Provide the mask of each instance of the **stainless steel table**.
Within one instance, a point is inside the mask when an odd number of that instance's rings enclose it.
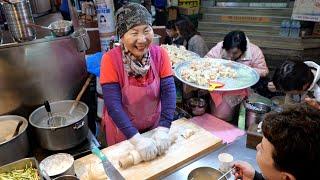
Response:
[[[249,162],[257,171],[260,171],[256,162],[256,150],[246,148],[246,135],[244,135],[232,143],[223,146],[215,151],[203,157],[201,157],[190,164],[183,167],[177,171],[161,179],[168,180],[180,180],[187,179],[189,173],[194,169],[200,167],[212,167],[217,169],[219,168],[219,164],[218,155],[221,153],[228,153],[234,156],[234,160],[240,160]]]

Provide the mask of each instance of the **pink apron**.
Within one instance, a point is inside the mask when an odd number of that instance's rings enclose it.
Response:
[[[112,52],[111,57],[118,69],[118,76],[121,89],[122,97],[122,103],[124,110],[128,115],[134,127],[138,129],[141,132],[151,129],[155,128],[158,124],[160,117],[161,108],[160,97],[160,79],[158,71],[156,71],[160,68],[156,68],[154,61],[160,62],[159,58],[161,57],[160,52],[160,48],[155,46],[150,47],[151,53],[151,70],[153,74],[154,78],[153,82],[145,86],[140,87],[130,84],[128,76],[124,69],[123,64],[121,52],[120,48]],[[116,125],[112,119],[108,114],[106,107],[104,109],[102,122],[106,133],[108,145],[112,145],[120,142],[127,139],[126,138],[123,133],[118,129]]]

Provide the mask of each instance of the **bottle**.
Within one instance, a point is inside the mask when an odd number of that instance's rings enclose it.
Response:
[[[280,36],[283,37],[287,37],[289,36],[290,26],[290,22],[287,20],[283,20],[280,27]]]
[[[299,21],[293,21],[291,22],[290,35],[288,35],[292,38],[299,38],[300,31],[301,25]]]

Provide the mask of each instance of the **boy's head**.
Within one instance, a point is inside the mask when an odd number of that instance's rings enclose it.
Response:
[[[171,38],[174,38],[178,36],[178,33],[175,26],[175,21],[173,20],[169,21],[168,21],[166,25],[166,31],[167,35]]]
[[[301,62],[298,62],[286,61],[278,68],[276,70],[272,80],[277,90],[283,91],[287,93],[297,94],[307,90],[313,82],[314,76],[312,72],[310,67],[308,67],[305,63]]]
[[[290,180],[295,179],[299,180],[310,179],[317,179],[318,175],[320,156],[320,113],[318,110],[311,107],[306,104],[297,104],[289,107],[280,113],[269,113],[264,120],[262,127],[264,137],[261,143],[257,147],[257,154],[256,156],[258,164],[262,172],[266,179],[278,180],[283,179]]]

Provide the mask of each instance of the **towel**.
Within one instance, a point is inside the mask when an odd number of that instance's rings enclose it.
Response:
[[[228,144],[234,141],[239,137],[244,135],[245,133],[244,131],[232,125],[209,114],[203,114],[205,115],[194,117],[191,120],[191,121],[201,127],[213,134],[215,136],[223,140],[224,143],[228,143]]]

